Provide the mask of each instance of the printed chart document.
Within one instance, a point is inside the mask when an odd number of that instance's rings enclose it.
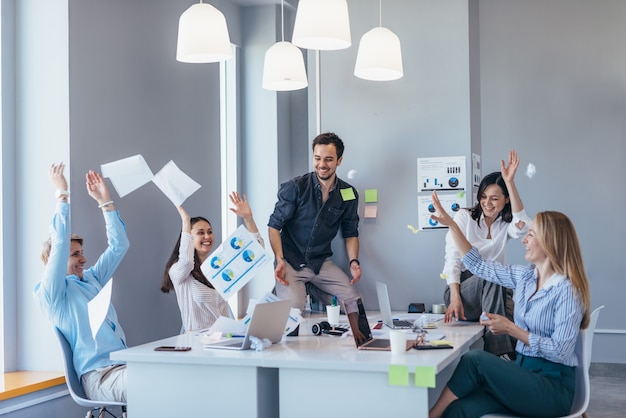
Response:
[[[226,301],[253,278],[261,267],[267,262],[268,258],[266,251],[259,243],[253,234],[248,231],[242,224],[202,263],[201,268],[204,275]]]

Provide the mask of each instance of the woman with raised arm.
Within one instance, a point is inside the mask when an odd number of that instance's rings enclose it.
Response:
[[[509,335],[517,339],[517,357],[515,362],[503,362],[496,355],[480,350],[472,350],[463,355],[453,375],[429,414],[430,418],[445,417],[478,417],[491,413],[502,413],[528,417],[551,417],[568,415],[573,400],[575,385],[575,367],[579,366],[574,350],[580,330],[588,327],[590,312],[589,286],[575,229],[568,217],[560,212],[546,211],[537,214],[522,241],[526,249],[525,257],[529,265],[504,265],[497,262],[485,260],[466,238],[459,227],[443,208],[435,192],[433,192],[433,204],[437,213],[431,217],[442,224],[447,225],[465,265],[471,272],[487,280],[515,290],[515,322],[501,315],[486,313],[481,322],[495,334]]]
[[[477,192],[477,204],[471,208],[459,210],[456,214],[454,220],[470,243],[477,248],[483,258],[506,263],[506,245],[509,240],[522,237],[527,231],[530,219],[526,214],[514,180],[520,159],[513,149],[509,154],[508,164],[501,160],[501,171],[488,174],[482,179]],[[447,306],[444,320],[449,323],[451,319],[477,321],[483,311],[506,316],[513,320],[513,310],[512,291],[490,282],[466,269],[461,260],[461,256],[449,232],[446,236],[445,261],[442,277],[446,279],[448,285],[444,293],[444,301]],[[508,335],[495,335],[486,328],[484,336],[484,349],[505,359],[514,359],[514,341]]]
[[[201,265],[213,250],[214,238],[211,224],[206,218],[200,217],[191,218],[183,207],[179,205],[178,210],[182,223],[182,231],[166,265],[161,287],[161,291],[165,293],[175,290],[185,332],[195,332],[205,330],[211,327],[220,316],[233,317],[232,313],[228,304],[214,288],[201,271]],[[246,229],[255,235],[259,243],[264,246],[264,241],[259,233],[246,197],[236,192],[232,192],[229,197],[234,207],[229,209],[243,219]]]

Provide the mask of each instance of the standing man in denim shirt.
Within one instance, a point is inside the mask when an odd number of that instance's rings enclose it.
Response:
[[[343,141],[334,133],[324,133],[317,136],[312,142],[314,171],[292,179],[282,184],[278,192],[278,200],[268,222],[270,243],[275,256],[276,293],[279,298],[292,300],[292,307],[301,309],[305,307],[307,287],[313,297],[325,304],[330,304],[333,296],[337,296],[348,313],[357,312],[356,300],[361,296],[354,285],[360,280],[362,272],[358,258],[359,245],[358,236],[358,193],[352,186],[337,177],[336,170],[341,163],[344,149]],[[345,241],[351,278],[331,260],[331,243],[340,228]]]

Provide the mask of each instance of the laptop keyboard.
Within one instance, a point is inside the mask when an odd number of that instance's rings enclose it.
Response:
[[[413,327],[413,323],[403,320],[394,320],[393,322],[394,326],[398,327],[411,328]]]
[[[375,339],[365,344],[368,347],[385,348],[390,346],[390,341],[387,339]]]

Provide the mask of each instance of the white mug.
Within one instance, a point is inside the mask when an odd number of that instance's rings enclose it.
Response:
[[[446,305],[444,304],[433,304],[432,307],[432,313],[441,314],[445,313],[446,309]]]

